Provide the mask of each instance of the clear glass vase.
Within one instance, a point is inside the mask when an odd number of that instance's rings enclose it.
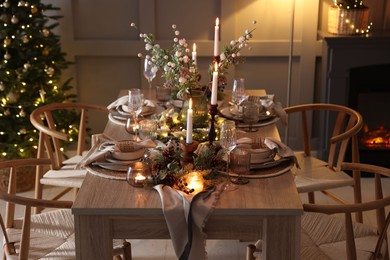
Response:
[[[209,119],[208,114],[207,98],[206,93],[200,90],[193,90],[191,93],[192,102],[193,116],[193,128],[207,128],[209,123],[208,120]],[[183,119],[183,125],[186,126],[187,120],[186,121],[188,107],[189,105],[189,99],[190,97],[184,101],[183,107],[181,111],[181,115]]]

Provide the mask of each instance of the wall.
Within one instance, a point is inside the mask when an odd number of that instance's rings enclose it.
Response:
[[[318,72],[319,60],[322,54],[322,40],[316,32],[326,25],[327,8],[332,2],[328,0],[313,1],[295,0],[200,0],[196,1],[186,0],[133,0],[129,1],[117,0],[104,1],[100,0],[44,0],[62,8],[60,12],[64,17],[58,32],[61,36],[64,51],[68,54],[68,59],[76,63],[63,76],[71,76],[80,101],[107,105],[115,99],[120,89],[135,87],[147,88],[147,81],[143,78],[141,61],[136,55],[144,49],[143,42],[138,39],[139,32],[152,32],[163,46],[169,44],[173,38],[171,26],[174,22],[190,44],[196,41],[198,50],[198,63],[205,79],[208,65],[212,59],[213,47],[213,31],[215,18],[219,17],[221,21],[221,45],[229,43],[233,39],[239,37],[245,29],[251,29],[253,20],[257,21],[254,37],[251,41],[252,50],[244,52],[247,61],[230,71],[228,81],[230,90],[234,77],[245,77],[248,88],[264,88],[269,93],[275,94],[277,99],[285,105],[314,102],[316,94],[316,82],[320,82]],[[288,80],[292,6],[295,2],[294,37],[291,83],[290,93],[288,89]],[[387,1],[371,0],[370,3],[380,15],[381,31],[385,26],[382,9],[389,13],[389,5],[384,5]],[[91,120],[92,127],[97,128],[104,126],[105,118]],[[138,32],[129,26],[134,21],[138,26]],[[162,83],[162,79],[156,78],[154,84]]]

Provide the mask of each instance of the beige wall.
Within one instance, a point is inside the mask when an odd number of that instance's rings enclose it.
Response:
[[[106,105],[115,99],[120,89],[135,87],[147,88],[147,83],[142,74],[141,60],[136,55],[145,48],[138,36],[140,32],[153,32],[162,45],[171,44],[172,36],[171,24],[175,23],[183,36],[191,43],[197,42],[199,67],[205,78],[208,65],[212,59],[214,22],[216,17],[221,17],[221,45],[239,37],[245,29],[251,29],[253,20],[257,21],[254,37],[251,41],[252,51],[245,51],[246,61],[229,72],[229,88],[235,76],[246,77],[247,88],[264,88],[269,93],[273,93],[283,105],[314,102],[319,80],[318,67],[322,49],[322,41],[318,35],[318,29],[326,28],[327,16],[327,7],[333,2],[329,0],[295,0],[294,38],[290,100],[287,96],[292,4],[294,0],[197,0],[126,0],[44,0],[62,8],[60,12],[64,17],[60,22],[59,33],[61,37],[63,49],[68,55],[68,59],[76,63],[64,74],[64,78],[69,76],[73,78],[73,84],[81,102],[95,103]],[[385,13],[390,13],[390,7],[384,5],[385,1],[379,0],[369,0],[369,4],[374,14],[374,27],[381,31],[390,22],[383,19]],[[91,120],[92,127],[103,127],[105,119]],[[134,21],[138,26],[138,32],[129,26]],[[156,78],[154,84],[162,83],[162,79]]]

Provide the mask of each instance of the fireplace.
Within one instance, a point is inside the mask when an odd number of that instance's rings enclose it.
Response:
[[[390,34],[377,34],[368,36],[345,36],[323,35],[322,70],[322,83],[318,92],[319,96],[318,102],[330,103],[348,106],[358,111],[362,114],[365,125],[361,135],[359,137],[361,161],[368,163],[390,167],[390,146],[389,142],[390,114]],[[327,141],[331,133],[331,129],[328,129],[326,123],[318,127],[320,132],[319,138],[323,145],[327,145]],[[346,160],[350,160],[350,155],[347,156]]]
[[[362,114],[364,122],[364,126],[359,136],[359,149],[361,162],[388,167],[390,167],[390,74],[390,64],[382,64],[380,65],[374,65],[352,68],[349,74],[349,106]]]

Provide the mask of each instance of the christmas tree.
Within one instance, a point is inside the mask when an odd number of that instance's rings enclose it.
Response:
[[[66,54],[61,51],[59,38],[52,30],[57,27],[60,16],[48,16],[47,12],[59,10],[50,4],[44,4],[37,0],[24,1],[20,0],[5,0],[0,4],[1,12],[0,37],[2,44],[0,48],[1,61],[0,66],[0,159],[35,157],[39,133],[30,123],[29,115],[36,107],[51,103],[57,103],[75,100],[76,95],[67,93],[72,88],[69,84],[70,80],[60,83],[61,70],[68,68],[69,63],[65,58]],[[67,116],[62,115],[60,121],[62,125],[58,127],[67,133],[71,133],[71,127],[77,120],[77,115],[71,111]]]

